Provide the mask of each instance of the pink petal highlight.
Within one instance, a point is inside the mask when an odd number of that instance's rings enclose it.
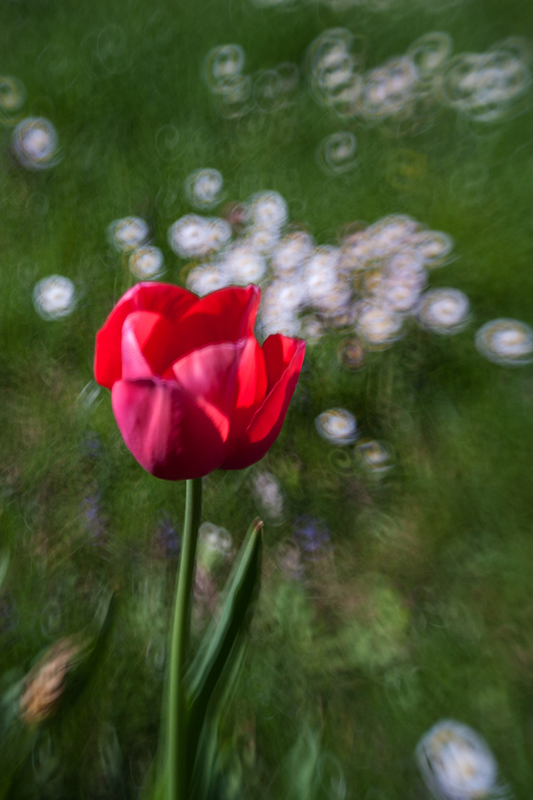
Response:
[[[224,458],[225,446],[219,431],[210,419],[179,384],[160,380],[132,381],[120,380],[113,385],[112,394],[113,411],[118,425],[127,447],[142,467],[156,477],[171,480],[179,480],[201,477],[218,468]]]
[[[224,442],[228,440],[230,429],[229,416],[233,409],[233,399],[235,392],[235,372],[243,345],[226,342],[207,346],[189,353],[178,360],[172,367],[175,379],[187,392],[216,426]]]

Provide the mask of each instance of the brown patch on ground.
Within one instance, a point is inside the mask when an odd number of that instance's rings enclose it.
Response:
[[[26,679],[25,688],[20,700],[20,715],[29,724],[39,723],[50,715],[64,689],[64,680],[67,673],[76,662],[80,660],[79,655],[83,645],[79,643],[75,643],[71,637],[58,642],[49,649],[38,664],[31,670]]]

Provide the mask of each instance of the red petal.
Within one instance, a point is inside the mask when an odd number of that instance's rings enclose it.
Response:
[[[126,318],[122,330],[122,379],[133,379],[158,375],[162,377],[168,365],[167,350],[174,331],[172,324],[158,313],[151,311],[133,312]],[[128,353],[133,353],[135,346],[141,351],[143,359],[149,366],[149,372],[136,373],[127,367]]]
[[[268,387],[272,388],[279,379],[285,369],[290,363],[294,355],[302,344],[302,340],[290,338],[279,334],[273,334],[268,337],[263,344],[263,351],[268,381]]]
[[[218,468],[224,458],[225,446],[217,426],[197,405],[184,389],[177,384],[162,380],[128,381],[122,380],[114,383],[112,390],[112,404],[116,420],[127,447],[144,469],[157,477],[169,480],[180,480],[201,477]]]
[[[250,336],[246,341],[242,351],[237,373],[238,391],[236,402],[236,409],[257,408],[264,398],[267,390],[267,376],[263,351],[254,337]]]
[[[242,438],[235,444],[232,455],[225,459],[222,465],[222,469],[242,469],[260,460],[272,445],[279,434],[300,373],[305,351],[305,342],[297,339],[289,339],[278,334],[267,338],[263,346],[263,350],[270,389],[265,399],[255,413]],[[276,381],[272,387],[269,380],[277,377]]]
[[[254,337],[249,337],[244,344],[236,370],[236,394],[233,402],[231,418],[231,436],[232,442],[238,441],[243,435],[253,415],[265,397],[267,389],[267,377],[263,352]]]
[[[242,343],[225,342],[207,346],[191,352],[179,359],[172,367],[173,373],[180,386],[184,388],[197,404],[209,417],[217,427],[224,441],[227,441],[229,434],[229,418],[234,407],[236,388],[236,376],[240,355],[244,347]]]
[[[184,354],[207,345],[222,342],[235,341],[252,335],[260,299],[260,288],[251,285],[247,287],[230,287],[219,290],[203,297],[183,315],[178,326],[174,330],[173,341],[169,346],[168,355],[171,363],[175,362]]]
[[[114,382],[120,379],[122,374],[121,355],[121,337],[124,320],[130,313],[138,311],[156,311],[170,322],[175,323],[198,301],[198,297],[180,287],[168,284],[147,282],[138,284],[124,294],[111,312],[103,326],[96,335],[96,346],[94,364],[95,379],[101,385],[111,388]]]

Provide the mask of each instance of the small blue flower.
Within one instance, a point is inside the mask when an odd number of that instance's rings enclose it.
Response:
[[[101,504],[101,494],[99,490],[93,486],[90,491],[81,502],[78,509],[81,523],[83,527],[90,536],[94,545],[100,544],[107,539],[106,521],[102,513]]]
[[[157,547],[161,550],[165,557],[175,559],[179,557],[181,546],[179,537],[171,522],[170,518],[167,513],[162,513],[160,516],[155,536],[155,542]]]
[[[318,560],[323,554],[325,550],[330,544],[330,532],[325,523],[321,520],[308,515],[301,515],[295,521],[293,529],[294,536],[299,545],[304,556],[309,560]]]

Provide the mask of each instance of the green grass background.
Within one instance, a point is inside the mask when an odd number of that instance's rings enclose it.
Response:
[[[473,344],[475,327],[499,315],[533,323],[533,111],[486,127],[468,125],[452,111],[439,111],[425,131],[392,136],[386,130],[338,121],[317,105],[302,81],[293,106],[268,116],[254,112],[239,120],[222,119],[201,76],[204,56],[215,45],[237,42],[245,48],[249,73],[287,60],[302,64],[306,46],[327,27],[346,27],[366,40],[368,69],[404,51],[417,36],[436,29],[452,35],[456,52],[480,52],[509,35],[533,35],[533,6],[523,1],[467,0],[442,9],[404,0],[385,13],[362,7],[336,12],[320,4],[297,4],[290,10],[256,9],[246,0],[194,0],[115,3],[6,0],[0,6],[0,72],[20,78],[27,89],[26,115],[47,116],[57,127],[63,160],[50,172],[28,173],[9,154],[10,127],[0,129],[0,537],[12,550],[10,570],[0,600],[6,621],[0,634],[0,671],[26,670],[38,651],[90,622],[104,586],[118,585],[122,601],[111,647],[97,683],[64,733],[41,745],[28,774],[28,794],[57,798],[133,798],[156,747],[162,682],[161,656],[177,563],[163,558],[154,537],[163,513],[180,532],[185,486],[159,481],[140,470],[121,441],[106,392],[87,410],[76,399],[92,377],[94,335],[131,279],[122,259],[109,248],[105,231],[111,220],[134,213],[147,219],[167,261],[166,281],[180,282],[183,266],[166,245],[167,226],[190,209],[182,185],[189,172],[207,166],[222,170],[228,200],[244,201],[255,190],[274,189],[287,199],[292,221],[306,223],[319,243],[332,242],[346,223],[402,212],[454,237],[457,260],[431,276],[431,285],[456,286],[471,298],[475,322],[460,335],[444,339],[414,329],[389,351],[372,355],[360,373],[344,372],[334,356],[339,339],[333,334],[311,348],[284,430],[264,463],[280,480],[286,498],[284,521],[265,528],[265,574],[247,659],[222,730],[230,796],[252,798],[289,797],[284,771],[288,753],[308,730],[319,734],[320,796],[336,797],[327,775],[342,773],[347,797],[378,800],[425,797],[412,752],[422,734],[440,718],[456,717],[486,737],[516,798],[530,798],[533,785],[533,494],[530,481],[533,432],[533,368],[505,369],[481,359]],[[315,415],[336,405],[354,412],[364,435],[389,442],[396,467],[380,482],[363,473],[351,451],[346,459],[315,435]],[[254,469],[244,473],[214,473],[205,482],[204,518],[228,528],[238,543],[257,509],[251,486]],[[277,567],[276,546],[292,534],[292,522],[301,513],[321,517],[331,529],[333,555],[308,569],[305,582],[288,581]],[[69,276],[83,295],[74,314],[62,321],[44,322],[32,308],[35,281],[52,273]],[[330,178],[320,171],[314,153],[323,136],[347,128],[358,138],[358,169]],[[96,547],[79,516],[82,499],[98,491],[105,538]],[[394,169],[408,149],[426,165],[416,178],[398,184]],[[90,431],[101,435],[102,453],[90,458],[82,445]],[[163,148],[157,132],[170,124],[179,134],[176,148]],[[97,42],[119,42],[99,59]],[[221,585],[226,567],[214,575]]]

